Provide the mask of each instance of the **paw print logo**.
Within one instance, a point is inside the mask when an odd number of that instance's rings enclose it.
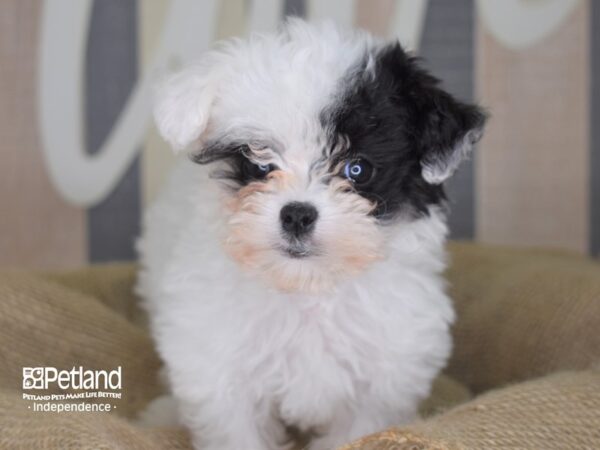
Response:
[[[24,367],[23,370],[23,389],[40,389],[44,388],[44,370],[40,367],[36,368]]]

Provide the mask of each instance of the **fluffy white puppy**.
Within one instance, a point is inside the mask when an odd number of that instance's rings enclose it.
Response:
[[[248,41],[234,40],[220,45],[195,65],[170,79],[159,92],[155,113],[158,130],[183,155],[155,205],[148,211],[140,247],[142,267],[139,286],[149,312],[152,331],[184,424],[190,429],[196,449],[254,450],[288,448],[290,427],[312,435],[311,449],[330,449],[365,434],[414,420],[419,402],[428,395],[432,380],[444,365],[451,350],[450,326],[454,316],[441,273],[445,266],[445,198],[442,186],[481,134],[485,116],[477,107],[456,101],[396,43],[384,44],[361,32],[343,33],[331,25],[312,26],[293,19],[276,35],[253,35]]]

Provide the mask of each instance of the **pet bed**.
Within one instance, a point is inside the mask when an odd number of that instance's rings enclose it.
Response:
[[[389,429],[348,444],[344,450],[509,449],[600,449],[600,265],[584,258],[563,252],[512,249],[471,244],[454,244],[450,248],[451,264],[448,275],[459,318],[454,328],[455,350],[444,375],[437,379],[431,396],[422,406],[424,419],[407,426]],[[64,273],[40,273],[7,270],[0,273],[0,449],[191,449],[187,433],[179,428],[140,428],[131,421],[144,406],[163,391],[157,374],[160,364],[145,326],[145,321],[132,292],[136,266],[129,264],[109,264]],[[88,369],[108,370],[122,366],[122,399],[110,399],[112,412],[33,412],[33,401],[22,398],[33,391],[23,389],[23,367],[49,367],[64,369],[82,366]],[[59,389],[34,392],[38,394],[65,394]],[[107,402],[106,398],[88,398],[86,403]]]

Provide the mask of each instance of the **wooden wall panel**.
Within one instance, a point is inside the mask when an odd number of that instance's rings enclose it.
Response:
[[[590,3],[591,29],[590,41],[591,89],[591,103],[589,122],[591,124],[590,161],[590,246],[590,253],[596,257],[600,257],[600,2],[596,1]]]
[[[65,203],[51,185],[45,167],[38,134],[36,102],[36,79],[39,27],[42,1],[34,0],[3,0],[1,5],[0,22],[0,240],[0,266],[17,266],[51,268],[78,266],[86,260],[85,211]]]
[[[355,23],[357,27],[367,30],[381,37],[388,37],[390,22],[394,12],[394,0],[357,0],[356,5]]]
[[[453,95],[464,102],[472,102],[474,95],[474,36],[475,6],[473,0],[454,0],[450,2],[443,0],[429,0],[418,55],[424,59],[423,63],[433,74],[441,80],[441,85]],[[448,220],[451,237],[457,239],[473,239],[475,231],[475,219],[474,164],[478,151],[474,150],[472,157],[463,162],[458,170],[445,184],[451,211]]]
[[[589,87],[589,2],[583,1],[557,30],[540,43],[519,51],[504,48],[480,26],[477,36],[477,82],[480,99],[491,109],[492,117],[477,158],[477,235],[480,240],[494,243],[557,247],[586,252],[588,247],[588,181],[589,139],[588,135]]]
[[[141,164],[142,204],[147,207],[156,196],[174,162],[174,153],[159,135],[153,123],[148,128],[148,132],[142,146]],[[140,60],[140,78],[147,76],[146,70],[151,63],[161,32],[165,15],[170,4],[170,0],[139,1],[138,14],[138,40]]]
[[[136,82],[138,70],[137,15],[138,0],[103,0],[93,4],[86,51],[85,74],[85,89],[86,149],[91,154],[97,154],[109,134],[120,118],[121,112]],[[106,197],[96,204],[88,208],[88,252],[90,263],[135,259],[134,242],[139,235],[141,210],[140,205],[140,157],[136,157]]]

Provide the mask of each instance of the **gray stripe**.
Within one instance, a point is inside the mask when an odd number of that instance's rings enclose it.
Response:
[[[434,75],[442,79],[443,87],[463,101],[472,101],[474,96],[474,4],[473,0],[430,0],[425,20],[419,55],[425,59],[426,66],[430,68]],[[474,165],[472,160],[466,161],[447,184],[447,190],[451,203],[452,213],[449,220],[452,237],[462,239],[474,238],[475,228]]]
[[[87,129],[86,136],[87,147],[91,153],[97,152],[119,115],[137,77],[137,47],[136,38],[137,4],[135,0],[103,0],[94,2],[87,48],[86,75],[86,95],[87,101],[85,107]],[[139,231],[140,209],[140,187],[139,160],[137,157],[111,194],[99,204],[88,210],[88,239],[89,257],[91,261],[125,260],[134,258],[134,239]]]
[[[284,17],[294,15],[292,16],[305,17],[306,15],[306,5],[305,0],[285,0],[284,3],[283,13]]]
[[[591,53],[591,109],[590,122],[591,138],[590,147],[591,151],[590,158],[590,230],[590,250],[592,255],[600,256],[600,4],[596,1],[590,2],[591,12],[591,41],[590,45]]]

